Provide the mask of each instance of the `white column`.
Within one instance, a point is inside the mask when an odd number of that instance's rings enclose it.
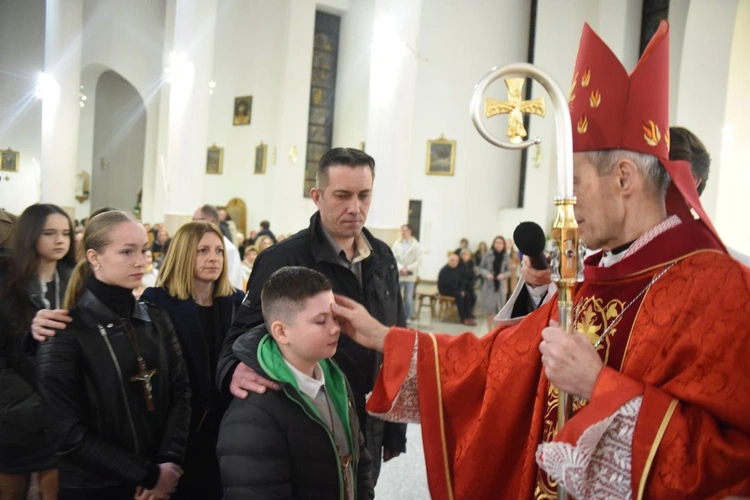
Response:
[[[399,227],[407,221],[409,171],[413,168],[422,168],[411,163],[412,154],[418,59],[416,55],[421,13],[421,1],[375,0],[374,22],[370,76],[370,93],[366,150],[376,161],[373,201],[368,219],[368,228],[374,229],[378,236],[388,241],[397,233]]]
[[[41,202],[54,203],[73,215],[75,206],[75,188],[80,107],[79,102],[79,92],[81,68],[81,45],[83,14],[83,0],[46,0],[45,62],[45,79],[43,87],[42,122],[41,175]]]
[[[176,0],[172,54],[167,59],[172,71],[173,80],[169,89],[169,104],[166,155],[166,188],[164,221],[171,235],[183,223],[190,219],[196,208],[203,204],[203,185],[205,172],[208,131],[210,104],[208,85],[212,78],[214,37],[216,14],[216,0]]]

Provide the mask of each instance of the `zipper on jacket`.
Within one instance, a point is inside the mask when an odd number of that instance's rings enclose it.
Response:
[[[345,500],[345,494],[344,481],[339,454],[334,440],[328,427],[323,423],[321,419],[313,415],[309,412],[307,407],[290,394],[288,390],[285,387],[284,391],[287,396],[294,402],[299,405],[308,417],[323,427],[327,434],[332,445],[336,459],[337,471],[340,489],[340,500]],[[352,461],[352,470],[353,482],[356,483],[352,485],[354,489],[355,497],[356,499],[356,488],[357,476],[354,474],[356,462]],[[352,455],[354,455],[354,451],[352,449]]]
[[[109,351],[111,358],[114,363],[118,375],[122,395],[128,420],[132,431],[136,454],[140,455],[140,448],[138,439],[127,396],[120,366],[110,342],[105,328],[101,325],[97,325],[101,335],[105,342]]]

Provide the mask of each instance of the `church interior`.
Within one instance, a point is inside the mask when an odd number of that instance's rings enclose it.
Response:
[[[394,241],[402,224],[411,222],[424,253],[421,274],[434,281],[448,251],[466,237],[472,247],[499,234],[509,237],[517,223],[529,219],[549,228],[554,214],[556,144],[553,118],[530,115],[529,134],[542,142],[525,153],[498,149],[482,139],[471,124],[468,106],[474,84],[493,67],[529,60],[550,74],[567,93],[581,26],[588,21],[630,70],[639,58],[643,35],[661,17],[671,24],[670,111],[673,125],[688,127],[705,143],[713,159],[711,177],[701,201],[728,246],[750,254],[750,232],[743,216],[743,194],[750,192],[750,145],[741,139],[750,133],[747,56],[750,50],[750,2],[694,0],[471,1],[460,8],[448,0],[170,0],[122,2],[114,0],[3,0],[0,18],[0,144],[9,160],[0,177],[0,206],[17,215],[33,202],[55,202],[79,221],[104,204],[136,212],[144,223],[165,223],[171,234],[203,202],[230,208],[244,234],[268,219],[277,233],[290,234],[304,227],[315,208],[308,194],[320,150],[338,146],[362,148],[376,159],[374,197],[366,226],[387,241]],[[447,166],[427,157],[437,141],[447,140],[453,156]],[[507,123],[504,114],[486,123],[501,136]],[[508,95],[500,80],[488,89],[499,100]],[[534,98],[545,95],[540,85],[527,83]]]
[[[227,211],[244,238],[266,220],[275,234],[289,236],[306,227],[316,208],[310,196],[319,157],[333,146],[362,149],[376,160],[373,195],[366,227],[390,246],[399,237],[401,225],[410,224],[423,252],[418,278],[434,286],[447,258],[465,237],[471,250],[501,234],[508,239],[521,221],[534,221],[547,231],[555,216],[557,146],[554,113],[526,115],[523,123],[530,138],[539,138],[539,144],[521,152],[497,148],[481,137],[471,120],[469,105],[475,84],[493,68],[528,61],[550,74],[567,96],[582,26],[588,22],[630,72],[661,19],[670,23],[670,124],[688,128],[700,138],[712,156],[711,173],[700,201],[727,246],[750,255],[750,226],[746,217],[750,178],[750,123],[750,0],[306,0],[0,0],[0,208],[17,215],[34,203],[54,203],[80,222],[101,206],[110,206],[133,213],[145,225],[163,224],[170,236],[205,203]],[[382,498],[427,498],[420,432],[412,425],[408,436],[413,449],[408,466],[384,467],[377,493]],[[509,116],[502,114],[484,122],[497,137],[504,136]],[[525,81],[524,99],[548,98],[540,84]],[[505,84],[496,80],[486,94],[500,101],[511,99]],[[435,320],[433,327],[451,334],[466,330],[459,325]],[[488,332],[481,321],[476,334]]]

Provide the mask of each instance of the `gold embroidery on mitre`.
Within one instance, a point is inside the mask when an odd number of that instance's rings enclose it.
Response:
[[[575,100],[575,96],[574,92],[577,84],[578,74],[579,73],[576,73],[571,83],[569,91],[568,103],[572,105],[573,101]],[[570,106],[571,108],[572,110],[572,106]]]
[[[586,132],[588,127],[588,122],[587,118],[584,114],[579,120],[577,125],[577,129],[578,133],[582,134]]]
[[[583,89],[584,88],[585,88],[589,85],[591,76],[591,70],[587,69],[583,76],[581,81]]]
[[[658,126],[651,120],[650,120],[642,125],[644,133],[644,138],[647,144],[651,146],[657,146],[661,139],[661,135]]]
[[[669,151],[671,147],[670,134],[670,133],[668,128],[665,132],[664,137],[665,142],[668,150]]]
[[[598,89],[591,93],[590,100],[590,104],[592,108],[598,108],[601,103],[601,95]]]

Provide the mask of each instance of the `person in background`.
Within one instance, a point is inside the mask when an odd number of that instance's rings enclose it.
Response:
[[[55,441],[48,429],[51,424],[47,410],[37,387],[33,357],[27,355],[36,347],[29,330],[36,312],[43,309],[60,309],[75,262],[75,243],[72,237],[73,226],[67,214],[57,206],[49,204],[35,204],[27,208],[18,220],[17,233],[12,251],[0,259],[0,395],[0,497],[4,500],[25,500],[33,478],[43,500],[56,500],[58,491],[58,478]]]
[[[0,254],[7,252],[11,248],[13,231],[17,218],[16,216],[11,214],[0,208]]]
[[[257,234],[256,238],[263,236],[269,236],[274,244],[277,243],[277,240],[273,233],[270,229],[270,223],[266,220],[260,222],[260,230]]]
[[[343,372],[331,358],[337,350],[340,328],[331,311],[334,300],[331,282],[318,272],[307,268],[288,266],[276,271],[265,283],[262,292],[263,316],[266,322],[239,337],[232,348],[239,359],[282,386],[283,390],[250,395],[247,399],[234,399],[222,424],[217,450],[220,460],[226,500],[268,499],[275,498],[368,500],[375,497],[371,474],[372,460],[359,427],[352,390]]]
[[[225,209],[219,209],[218,212],[221,232],[237,246],[239,246],[243,240],[237,240],[236,236],[238,232],[237,227],[235,223]]]
[[[246,248],[245,255],[242,262],[243,270],[243,281],[247,282],[252,272],[253,267],[256,259],[258,255],[258,249],[254,246],[250,246]]]
[[[228,277],[231,284],[236,288],[242,288],[242,276],[241,261],[239,251],[229,238],[224,235],[224,241],[226,252]],[[215,207],[211,205],[203,205],[196,210],[193,216],[193,221],[205,221],[219,226],[219,214]]]
[[[465,249],[469,249],[469,242],[467,238],[462,238],[460,241],[459,247],[455,250],[455,255],[460,255],[461,251]]]
[[[146,261],[146,265],[144,269],[144,273],[142,279],[141,284],[138,288],[134,289],[134,295],[136,299],[140,298],[144,290],[150,287],[155,287],[158,274],[158,270],[154,264],[153,254],[150,249],[145,253]]]
[[[50,409],[52,428],[59,440],[60,500],[130,500],[135,497],[167,499],[179,481],[190,421],[190,388],[179,342],[166,312],[135,302],[132,292],[141,282],[149,242],[143,226],[122,211],[112,211],[90,218],[84,236],[87,260],[76,265],[66,292],[64,307],[70,309],[71,324],[38,346],[36,371],[40,392]]]
[[[397,263],[399,274],[399,284],[404,301],[404,306],[407,323],[411,323],[413,312],[413,302],[416,284],[418,277],[418,271],[421,265],[422,257],[421,248],[418,241],[412,235],[413,231],[410,225],[405,224],[401,226],[401,237],[395,242],[391,248]]]
[[[270,236],[264,235],[256,237],[256,243],[255,245],[257,249],[259,254],[273,245],[274,243]]]
[[[497,236],[493,241],[492,248],[485,256],[480,266],[479,272],[484,279],[481,290],[482,295],[481,304],[482,313],[486,315],[488,328],[491,331],[494,327],[494,317],[504,305],[506,301],[507,291],[507,285],[506,280],[509,276],[509,261],[506,249],[505,239],[501,236]]]
[[[243,293],[228,282],[224,239],[216,226],[205,222],[191,222],[182,226],[174,236],[171,249],[163,262],[156,288],[148,288],[141,297],[142,301],[160,308],[167,312],[176,330],[190,377],[192,413],[186,456],[183,466],[185,473],[172,499],[221,500],[222,492],[218,463],[215,453],[220,422],[229,401],[213,384],[218,357],[226,334],[242,301]]]
[[[478,244],[478,247],[474,255],[474,262],[476,266],[479,266],[481,263],[488,250],[487,244],[483,241]]]
[[[463,266],[459,266],[460,261],[459,256],[454,253],[450,253],[447,264],[440,270],[438,277],[438,290],[441,295],[448,296],[454,298],[458,311],[461,323],[465,325],[473,326],[477,324],[475,320],[471,318],[471,310],[470,308],[471,300],[466,291],[466,287]]]
[[[246,246],[250,245],[254,245],[257,237],[257,231],[253,230],[252,229],[249,233],[247,238],[245,242]]]
[[[165,248],[167,240],[169,239],[169,235],[166,229],[162,228],[158,230],[155,240],[153,242],[151,249],[153,254],[158,254],[158,256],[162,256],[166,252]]]
[[[459,267],[461,270],[463,276],[464,290],[468,299],[467,307],[468,317],[471,321],[476,319],[474,315],[474,310],[477,300],[477,296],[475,288],[480,277],[478,267],[474,263],[474,256],[470,250],[466,249],[461,252]]]

